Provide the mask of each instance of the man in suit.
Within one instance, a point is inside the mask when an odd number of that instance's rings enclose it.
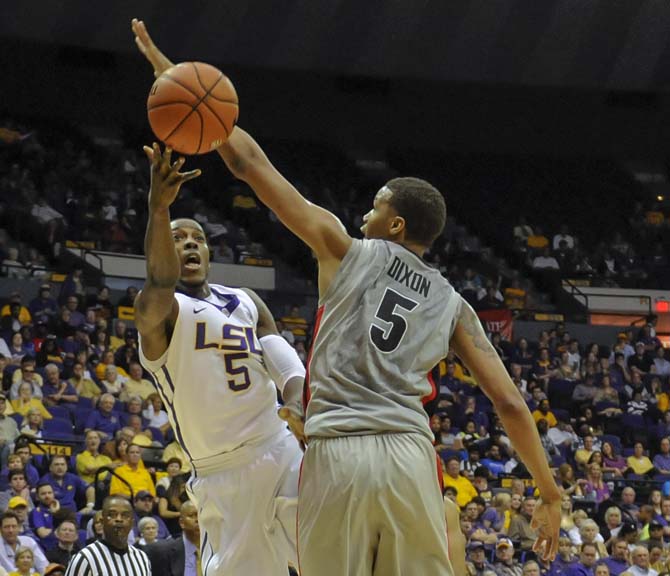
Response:
[[[191,501],[187,501],[181,505],[179,523],[182,530],[182,536],[174,539],[159,541],[143,547],[150,560],[153,574],[159,574],[163,576],[199,576],[204,573],[199,565],[200,561],[199,549],[200,543],[200,532],[196,507]]]

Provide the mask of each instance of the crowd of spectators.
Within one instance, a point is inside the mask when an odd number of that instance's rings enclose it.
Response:
[[[505,575],[644,574],[670,573],[670,395],[670,357],[655,334],[653,318],[641,328],[620,333],[616,342],[607,347],[577,341],[559,323],[554,330],[542,331],[534,343],[522,338],[514,343],[502,341],[497,334],[491,339],[534,417],[546,456],[563,490],[560,556],[547,565],[530,550],[536,536],[529,522],[536,502],[536,493],[527,471],[517,457],[489,402],[453,353],[440,366],[438,406],[431,419],[436,449],[442,460],[446,493],[461,509],[461,528],[468,538],[468,568],[471,574]]]
[[[120,494],[132,499],[136,516],[129,540],[144,545],[181,535],[180,506],[187,500],[186,483],[190,470],[187,458],[174,438],[166,411],[150,377],[138,362],[137,333],[130,323],[117,318],[119,309],[132,309],[137,290],[131,285],[121,297],[113,299],[107,286],[93,291],[85,286],[79,270],[73,270],[57,288],[48,283],[41,284],[35,297],[24,303],[20,293],[12,291],[0,309],[0,495],[0,575],[25,568],[44,575],[50,562],[65,567],[80,547],[100,536],[99,507],[106,494]],[[292,306],[276,320],[281,333],[305,361],[309,324],[298,306]]]
[[[556,230],[553,236],[546,234],[539,225],[530,226],[522,216],[513,230],[514,250],[517,262],[526,269],[534,271],[536,275],[544,279],[544,284],[558,284],[561,278],[585,280],[598,285],[631,287],[643,285],[660,287],[667,284],[670,263],[665,253],[663,237],[670,229],[670,215],[666,217],[658,206],[650,206],[646,213],[638,203],[637,208],[639,215],[630,218],[632,237],[644,238],[644,252],[638,252],[634,241],[626,239],[620,231],[614,232],[608,242],[600,241],[591,249],[584,247],[577,236],[573,235],[565,224]]]
[[[461,528],[468,537],[468,566],[473,574],[582,574],[590,574],[589,565],[604,562],[610,574],[644,574],[644,564],[650,562],[658,573],[668,572],[667,544],[670,540],[670,360],[656,335],[653,317],[639,329],[619,333],[617,341],[606,347],[578,341],[560,324],[531,341],[522,338],[512,344],[491,333],[491,340],[533,414],[548,460],[564,490],[561,556],[549,567],[530,551],[535,535],[529,523],[535,501],[534,487],[523,464],[519,462],[490,404],[453,352],[439,366],[439,391],[430,421],[437,453],[441,457],[446,494],[461,508]],[[132,307],[137,290],[132,287],[113,303],[108,288],[86,289],[77,270],[58,289],[45,282],[33,299],[25,303],[19,293],[12,293],[0,310],[0,366],[3,376],[0,411],[0,511],[13,510],[1,523],[18,521],[17,546],[34,543],[33,556],[70,552],[93,536],[98,492],[132,496],[138,523],[130,538],[146,541],[178,534],[179,505],[186,499],[185,480],[189,465],[174,437],[160,399],[137,359],[137,332],[117,316],[119,307]],[[305,361],[311,326],[303,310],[295,305],[277,317],[278,330]],[[36,446],[42,441],[71,446],[71,455],[44,456]],[[70,524],[56,531],[63,519],[72,521],[78,535],[73,544],[59,541],[59,533],[70,539]]]
[[[625,331],[608,347],[577,341],[560,325],[531,342],[522,338],[512,344],[493,333],[490,338],[533,414],[547,456],[563,491],[560,555],[548,566],[530,550],[535,536],[529,521],[536,502],[533,485],[487,400],[458,358],[451,354],[439,365],[439,395],[430,423],[441,460],[446,493],[461,509],[460,529],[467,535],[468,572],[479,575],[647,575],[670,572],[670,356],[659,342],[652,319],[639,330]],[[65,565],[77,547],[100,536],[97,492],[131,495],[137,516],[130,538],[144,544],[179,534],[179,508],[187,498],[185,486],[188,464],[172,433],[160,399],[138,361],[136,332],[117,316],[119,306],[131,308],[137,291],[133,286],[114,304],[108,288],[86,289],[80,269],[71,269],[58,292],[46,281],[33,300],[23,302],[19,293],[10,294],[0,312],[0,367],[3,377],[0,398],[0,532],[0,568],[10,572],[29,556],[35,569],[43,574],[48,560]],[[66,239],[122,252],[139,252],[146,206],[147,172],[138,154],[120,145],[100,145],[82,137],[47,146],[57,137],[45,130],[0,147],[0,191],[4,200],[0,202],[0,256],[3,275],[19,278],[44,274],[49,264],[57,261]],[[511,231],[518,267],[556,285],[558,277],[584,276],[628,286],[662,275],[669,265],[660,241],[669,225],[661,209],[638,206],[630,217],[630,227],[654,248],[640,256],[636,235],[628,241],[620,234],[588,251],[566,226],[549,235],[522,220]],[[214,262],[241,262],[264,259],[270,249],[311,273],[311,260],[303,247],[254,198],[248,189],[223,179],[230,191],[226,205],[206,201],[213,185],[183,191],[174,213],[200,220],[209,236]],[[518,273],[503,278],[488,248],[483,247],[478,237],[450,219],[446,231],[426,257],[476,309],[521,309],[528,305],[529,285]],[[345,177],[337,190],[328,187],[343,165],[328,152],[331,163],[294,181],[306,195],[332,209],[353,234],[372,196],[363,197]],[[311,329],[301,309],[293,307],[276,324],[304,362]],[[71,454],[46,456],[37,447],[42,440],[72,447]],[[40,240],[34,245],[13,241],[38,228]],[[304,157],[304,149],[284,150],[290,164],[291,152]]]

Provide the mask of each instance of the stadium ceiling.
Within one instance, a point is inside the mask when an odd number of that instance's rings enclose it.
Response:
[[[108,2],[85,0],[3,0],[0,9],[0,37],[90,48],[110,52],[129,52],[134,50],[129,28],[130,17],[144,18],[160,45],[177,59],[197,59],[230,65],[279,69],[312,70],[350,76],[366,76],[388,78],[418,78],[452,82],[571,87],[642,92],[667,92],[670,79],[670,3],[665,0],[378,0],[225,0],[189,3],[157,0]]]

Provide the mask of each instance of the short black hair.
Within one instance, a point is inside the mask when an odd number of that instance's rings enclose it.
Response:
[[[387,182],[386,186],[392,193],[389,203],[405,221],[407,238],[423,246],[430,246],[443,231],[446,221],[446,204],[443,196],[436,188],[426,181],[418,178],[409,177],[395,178]]]
[[[24,467],[19,469],[15,469],[8,472],[8,476],[7,478],[9,483],[16,476],[23,476],[25,480],[27,477]]]
[[[12,518],[16,520],[18,524],[22,524],[21,523],[17,514],[12,510],[8,510],[1,514],[0,515],[0,525],[1,527],[4,521],[4,520],[9,518],[10,519]]]

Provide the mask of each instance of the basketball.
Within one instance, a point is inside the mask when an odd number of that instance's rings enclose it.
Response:
[[[217,68],[208,64],[199,62],[184,62],[169,68],[156,79],[151,89],[147,103],[148,120],[156,137],[177,152],[187,155],[205,154],[213,150],[225,142],[235,126],[238,116],[238,97],[232,82]]]

